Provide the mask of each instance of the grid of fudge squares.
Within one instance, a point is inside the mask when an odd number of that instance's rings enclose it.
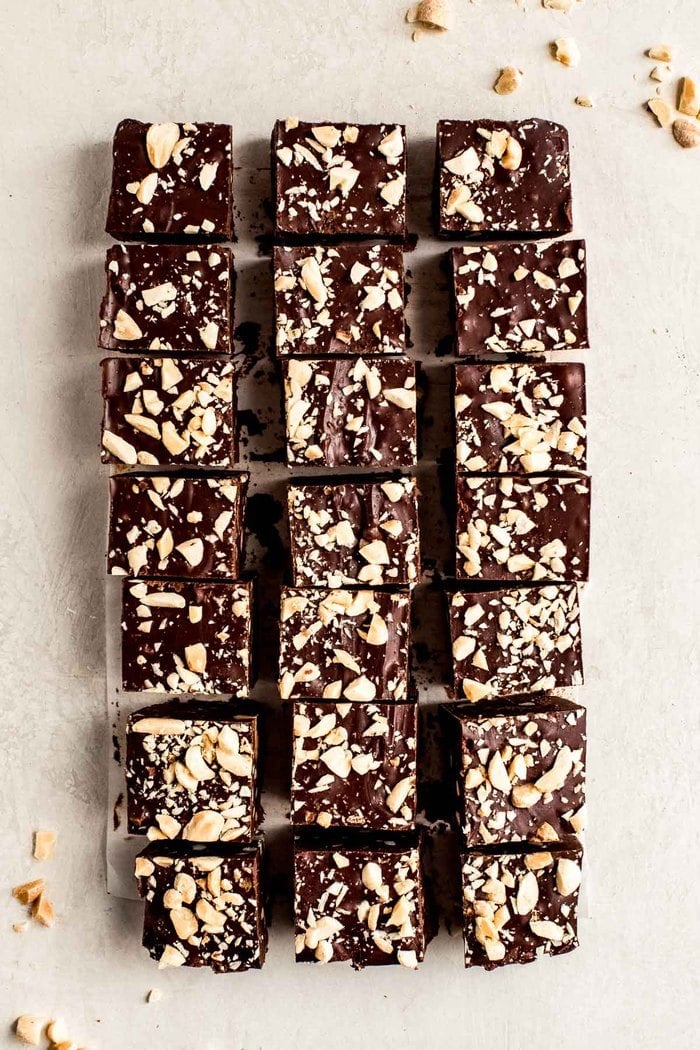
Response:
[[[443,710],[452,768],[457,790],[457,820],[466,847],[472,847],[510,842],[551,840],[582,832],[585,825],[586,710],[582,707],[556,696],[518,696],[507,700],[444,705]]]
[[[102,461],[129,465],[192,464],[215,467],[233,467],[238,457],[236,394],[236,378],[233,364],[230,360],[115,357],[102,360],[102,393],[104,407],[102,429]]]
[[[282,238],[312,241],[318,237],[337,239],[373,237],[400,240],[405,238],[406,186],[406,146],[405,127],[397,124],[367,124],[363,125],[301,122],[294,118],[276,122],[272,137],[272,172],[276,230]]]
[[[525,243],[474,245],[451,249],[452,292],[456,326],[456,353],[462,357],[492,358],[496,355],[532,354],[541,355],[547,351],[573,350],[588,347],[585,241],[569,240],[547,244]]]
[[[229,973],[261,968],[265,961],[268,939],[266,916],[265,855],[263,838],[247,844],[217,843],[216,847],[191,843],[152,843],[135,858],[135,872],[139,894],[145,901],[143,945],[161,969],[180,966],[207,967],[217,973]]]
[[[386,469],[414,466],[417,458],[416,385],[416,365],[406,357],[358,358],[290,359],[283,362],[286,424],[287,463],[291,466],[349,467],[370,466]]]
[[[169,701],[135,711],[128,720],[126,738],[127,821],[130,833],[146,833],[152,840],[181,839],[193,842],[247,841],[255,834],[260,817],[258,754],[260,735],[258,711],[253,704],[241,702],[223,703],[212,701]]]
[[[403,255],[400,246],[388,244],[338,244],[312,247],[274,247],[274,271],[276,350],[279,357],[360,354],[400,354],[405,352],[406,342],[404,312],[405,300]]]
[[[423,959],[427,944],[434,933],[430,904],[427,900],[422,868],[421,843],[418,836],[409,834],[400,837],[344,832],[328,833],[323,838],[300,834],[295,843],[294,858],[296,961],[322,963],[348,961],[357,969],[367,966],[397,964],[414,970]]]
[[[132,119],[124,119],[116,128],[113,143],[113,172],[106,227],[107,232],[117,239],[161,241],[196,240],[202,242],[233,239],[232,160],[232,129],[230,125],[212,123],[170,122],[148,124]]]
[[[230,353],[232,344],[233,276],[233,259],[230,249],[219,246],[207,248],[175,245],[120,244],[108,248],[105,261],[106,287],[100,310],[99,347],[110,351],[143,352]]]
[[[312,587],[296,588],[284,587],[281,594],[280,629],[279,693],[283,699],[372,701],[377,700],[406,700],[410,689],[410,594],[407,589],[390,591],[361,589],[341,589],[323,590]]]
[[[301,826],[315,825],[321,828],[360,828],[378,831],[405,831],[415,827],[416,803],[417,704],[388,702],[344,703],[296,701],[293,706],[292,823]]]
[[[532,962],[541,957],[566,953],[578,947],[577,913],[583,851],[577,840],[573,837],[561,842],[496,846],[466,851],[462,859],[462,877],[465,966],[481,966],[490,970],[502,965]]]
[[[469,475],[457,474],[457,578],[492,581],[542,581],[580,582],[588,579],[590,532],[590,479],[583,476],[549,475]]]
[[[392,585],[412,585],[417,582],[420,566],[416,478],[408,476],[374,477],[370,479],[340,479],[326,482],[289,484],[288,505],[292,562],[292,582],[294,586],[312,586],[336,588],[357,584],[373,586]]]
[[[552,690],[556,688],[582,685],[583,677],[578,589],[576,585],[528,585],[503,589],[453,593],[449,600],[449,614],[455,694],[473,702],[495,696]]]
[[[561,235],[572,230],[572,211],[568,131],[561,125],[538,119],[517,122],[441,120],[437,128],[437,222],[439,235],[483,238],[491,235],[527,237]]]
[[[237,697],[247,696],[251,686],[251,643],[253,582],[124,580],[122,585],[121,627],[122,631],[122,688],[127,691],[145,691],[163,693],[230,694]]]
[[[222,474],[204,475],[115,475],[110,480],[110,508],[108,550],[108,572],[113,575],[150,578],[239,579],[241,574],[244,540],[244,519],[248,474]]]
[[[454,375],[455,382],[456,460],[458,470],[474,473],[541,473],[551,471],[585,471],[587,455],[585,370],[583,365],[572,363],[553,364],[503,363],[492,365],[456,365]]]

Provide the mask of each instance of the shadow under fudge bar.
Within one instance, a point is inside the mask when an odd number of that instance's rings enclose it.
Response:
[[[236,580],[241,576],[244,542],[244,520],[248,473],[230,474],[190,475],[184,474],[163,476],[126,474],[110,477],[110,513],[107,563],[111,575],[165,578],[219,578]]]
[[[230,353],[232,344],[233,280],[233,257],[230,249],[223,247],[120,244],[107,249],[105,264],[106,289],[100,310],[99,346],[104,349],[129,353],[142,352]]]
[[[220,974],[261,968],[265,961],[268,939],[266,916],[265,855],[263,838],[248,844],[218,843],[214,846],[179,842],[153,843],[138,855],[134,863],[139,894],[145,901],[143,944],[160,969],[179,966],[208,967]]]
[[[543,244],[494,244],[465,246],[451,250],[452,292],[456,326],[456,352],[459,356],[491,359],[499,355],[530,354],[542,355],[547,352],[588,348],[586,257],[585,242],[581,240],[568,240]]]
[[[372,466],[386,469],[414,466],[417,458],[416,383],[416,364],[405,357],[359,358],[287,360],[283,362],[287,449],[287,463],[291,466],[351,467]]]
[[[404,311],[405,303],[403,254],[400,246],[389,244],[339,244],[313,247],[274,247],[274,268],[276,351],[279,357],[361,354],[400,354],[405,352],[406,343]]]
[[[484,239],[494,234],[517,239],[568,233],[572,228],[572,211],[568,131],[563,126],[549,121],[532,118],[522,121],[480,120],[476,121],[442,120],[437,125],[437,228],[440,236]]]
[[[149,124],[131,118],[120,121],[116,129],[113,142],[113,170],[106,231],[116,239],[155,241],[206,241],[231,240],[233,236],[232,161],[232,129],[230,125],[211,123],[170,122]]]
[[[247,695],[251,686],[251,642],[253,586],[252,581],[226,582],[197,582],[146,580],[124,580],[122,587],[121,647],[122,688],[126,691]]]
[[[323,122],[313,123],[288,119],[277,121],[272,136],[272,174],[277,236],[284,239],[311,242],[318,237],[337,239],[376,237],[404,241],[406,232],[406,142],[404,125],[394,124],[352,124]]]

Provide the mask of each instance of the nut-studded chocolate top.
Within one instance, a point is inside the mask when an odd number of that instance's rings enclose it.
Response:
[[[251,684],[251,625],[252,583],[159,581],[155,580],[124,580],[122,591],[122,688],[127,691],[247,695]]]
[[[292,774],[292,822],[296,825],[316,825],[322,828],[343,827],[390,831],[409,830],[415,827],[416,792],[417,703],[315,703],[294,702],[294,752]]]
[[[578,592],[576,585],[545,585],[476,592],[456,592],[450,598],[450,622],[455,690],[458,696],[474,701],[494,696],[551,690],[556,687],[575,686],[583,683]]]
[[[346,481],[318,484],[291,484],[288,491],[288,503],[292,559],[293,585],[298,586],[309,585],[335,588],[360,583],[372,586],[413,584],[417,581],[420,567],[418,530],[417,489],[415,477],[397,476],[384,479]]]
[[[110,514],[108,552],[108,569],[111,574],[163,578],[183,577],[236,579],[240,576],[244,538],[244,514],[248,475],[241,473],[191,476],[120,475],[110,478]]]
[[[414,970],[423,959],[427,940],[424,892],[419,846],[411,844],[410,835],[405,842],[376,836],[361,844],[335,836],[330,842],[326,836],[325,844],[306,845],[303,839],[295,843],[295,947],[297,961],[320,962],[350,961],[356,969],[371,965],[399,964]]]
[[[284,375],[288,464],[330,467],[355,466],[371,466],[386,468],[414,466],[417,454],[416,399],[416,366],[405,357],[357,358],[304,360],[292,359],[283,362]]]
[[[410,635],[410,597],[408,591],[336,590],[326,591],[310,588],[284,588],[281,597],[280,622],[280,671],[279,690],[283,699],[296,698],[363,701],[406,699],[409,689]]]
[[[312,247],[275,247],[274,252],[274,276],[277,355],[281,356],[403,353],[406,346],[404,312],[405,299],[403,255],[400,246],[388,244],[338,244]]]
[[[479,239],[494,233],[527,236],[564,234],[572,230],[572,212],[568,131],[561,125],[544,120],[531,119],[519,122],[442,120],[437,126],[438,202],[438,232],[444,236],[473,236]]]
[[[198,464],[215,467],[230,467],[235,465],[238,453],[235,402],[235,376],[233,362],[225,360],[121,357],[102,360],[102,391],[104,402],[102,438],[102,461],[132,465]]]
[[[164,240],[199,241],[231,240],[233,236],[232,198],[232,129],[230,125],[209,123],[171,122],[148,124],[131,118],[120,121],[115,132],[113,146],[113,174],[106,229],[116,239],[156,241]]]
[[[140,896],[145,899],[143,943],[160,968],[185,966],[208,967],[219,974],[260,968],[265,960],[267,940],[263,878],[263,843],[260,839],[248,845],[218,844],[215,851],[186,844],[175,850],[160,843],[153,843],[135,859],[135,870]]]
[[[452,704],[444,707],[449,726],[458,791],[458,821],[467,847],[525,840],[547,841],[583,831],[585,822],[586,709],[557,697],[517,697],[510,701],[491,701],[479,704]]]
[[[584,581],[588,578],[590,521],[590,479],[582,476],[503,475],[499,476],[457,475],[457,578],[488,580],[555,580],[569,582]]]
[[[493,365],[456,365],[455,370],[456,468],[469,472],[535,473],[553,470],[572,471],[585,470],[587,453],[585,377],[584,366],[579,364],[500,363]]]
[[[547,351],[570,350],[588,347],[586,288],[586,253],[584,240],[574,240],[542,244],[505,244],[473,245],[452,250],[451,255],[456,326],[456,353],[461,356],[492,359],[497,355],[531,354],[540,355]]]
[[[349,237],[383,237],[400,241],[405,237],[406,168],[405,126],[394,124],[376,124],[356,125],[326,122],[310,123],[289,119],[276,122],[272,138],[273,181],[276,205],[276,226],[278,235],[309,239],[320,236],[339,239]]]
[[[185,352],[195,354],[209,351],[224,354],[231,352],[233,259],[230,249],[222,247],[130,245],[122,244],[110,247],[105,255],[106,291],[100,309],[99,347],[126,352]]]
[[[127,727],[126,783],[128,824],[131,832],[147,832],[151,839],[182,839],[199,842],[250,840],[258,824],[258,719],[248,705],[239,708],[234,704],[207,702],[179,703],[175,701],[143,708],[130,716]]]
[[[577,947],[577,911],[583,849],[573,838],[564,843],[548,843],[538,847],[513,847],[485,852],[469,851],[463,856],[462,869],[465,966],[479,965],[489,969],[513,963],[527,963],[543,956],[563,954]]]

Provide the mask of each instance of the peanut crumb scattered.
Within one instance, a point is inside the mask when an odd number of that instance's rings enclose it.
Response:
[[[665,64],[657,65],[653,67],[649,75],[652,80],[661,83],[666,82],[670,77],[672,73],[672,66]]]
[[[563,37],[554,41],[553,46],[553,56],[558,62],[567,67],[575,67],[579,65],[580,61],[580,51],[574,38],[570,37]]]
[[[673,58],[671,47],[665,44],[661,44],[649,48],[646,53],[649,58],[659,62],[668,63],[672,62]]]
[[[677,143],[684,148],[697,148],[700,144],[700,126],[685,119],[676,119],[673,123],[673,134]]]
[[[147,996],[147,1002],[152,1003],[159,1002],[162,998],[162,993],[160,989],[156,988],[149,989]]]
[[[42,1034],[44,1023],[42,1019],[32,1015],[21,1015],[16,1019],[15,1026],[15,1032],[18,1040],[23,1043],[28,1045],[39,1046],[42,1040]]]
[[[542,6],[547,9],[551,9],[557,11],[565,13],[569,13],[574,5],[574,0],[542,0]]]
[[[520,85],[523,75],[523,71],[513,66],[507,66],[501,69],[498,77],[494,85],[494,91],[500,95],[505,95],[513,93]]]
[[[46,861],[52,859],[57,839],[56,832],[45,830],[40,830],[35,832],[34,837],[34,850],[33,855],[36,860],[41,861]]]
[[[54,1019],[47,1024],[46,1034],[51,1043],[56,1044],[65,1043],[68,1039],[68,1035],[66,1026],[62,1019]]]
[[[18,900],[20,904],[29,905],[35,902],[45,890],[45,882],[43,878],[39,878],[14,887],[12,890],[13,897]]]
[[[665,100],[658,98],[654,98],[647,101],[647,107],[655,117],[659,125],[664,128],[670,126],[673,120],[673,111],[671,106]]]
[[[32,911],[32,918],[40,924],[48,928],[53,927],[56,921],[55,910],[50,900],[46,896],[43,892],[33,906]]]
[[[20,934],[25,933],[28,927],[28,922],[20,922],[12,924],[12,928],[14,933]]]
[[[678,99],[678,111],[686,116],[697,117],[700,115],[700,99],[695,81],[690,76],[683,76],[679,82]]]
[[[448,5],[446,0],[421,0],[420,3],[412,5],[406,12],[406,22],[417,25],[422,29],[437,31],[445,31],[450,28],[450,19]],[[416,30],[413,35],[416,40]]]
[[[575,99],[575,104],[583,108],[594,108],[594,103],[591,97],[587,95],[578,95]]]

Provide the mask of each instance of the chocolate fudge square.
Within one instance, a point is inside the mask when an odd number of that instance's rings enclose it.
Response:
[[[578,947],[577,912],[583,850],[574,838],[562,843],[552,842],[545,845],[509,845],[468,851],[462,858],[462,875],[465,966],[481,966],[488,970],[514,963],[525,964],[544,956],[564,954]]]
[[[497,356],[532,354],[541,355],[547,352],[588,348],[586,257],[585,241],[569,240],[547,244],[509,243],[465,246],[451,250],[452,292],[456,323],[456,354],[465,357],[492,359]]]
[[[411,585],[417,582],[420,566],[416,481],[414,477],[397,476],[388,478],[375,477],[370,480],[337,480],[311,484],[291,484],[287,493],[292,561],[292,582],[294,586],[313,586],[335,588],[358,584],[373,586],[392,585]]]
[[[493,581],[542,581],[581,582],[588,579],[590,531],[590,479],[583,476],[547,475],[457,475],[457,578]]]
[[[189,475],[185,474],[168,476],[123,474],[110,478],[110,509],[108,551],[108,572],[113,575],[152,578],[237,579],[241,576],[244,542],[244,519],[248,474],[231,474]]]
[[[530,119],[518,122],[441,120],[437,127],[437,194],[438,232],[440,236],[483,239],[494,235],[519,239],[566,234],[572,230],[572,209],[568,131],[562,126],[546,120]]]
[[[382,700],[406,700],[410,686],[410,594],[408,590],[393,591],[358,589],[353,590],[337,589],[328,591],[308,588],[282,588],[280,613],[280,667],[279,690],[282,698],[365,701]]]
[[[444,705],[443,711],[457,791],[457,821],[467,847],[522,841],[550,841],[584,830],[585,811],[586,710],[582,707],[555,696],[520,696],[510,700]]]
[[[170,701],[140,709],[129,717],[126,735],[126,754],[127,816],[129,833],[146,833],[153,840],[181,838],[192,842],[247,841],[254,835],[260,818],[258,762],[259,728],[257,711],[252,704],[206,701]]]
[[[292,773],[292,824],[301,826],[315,825],[321,828],[354,828],[378,831],[405,831],[414,828],[416,813],[417,703],[343,703],[298,701],[293,704],[294,726],[294,751]]]
[[[307,355],[311,356],[359,354],[400,354],[405,352],[406,344],[404,312],[405,301],[403,253],[399,246],[390,244],[338,244],[312,247],[275,247],[274,252],[274,270],[276,349],[279,357]]]
[[[455,694],[472,701],[503,695],[542,691],[583,684],[583,677],[578,589],[576,585],[531,586],[489,591],[457,592],[451,596],[449,613],[452,648]]]
[[[403,241],[406,233],[406,139],[404,126],[396,124],[372,124],[360,125],[324,122],[312,123],[289,119],[276,122],[272,137],[272,175],[276,214],[276,233],[282,240],[311,242],[315,239],[381,238]]]
[[[388,469],[415,466],[417,451],[416,394],[416,365],[404,357],[376,358],[360,358],[302,360],[292,359],[283,362],[286,419],[287,461],[290,466],[352,467],[367,466]]]
[[[108,248],[105,261],[106,289],[100,311],[99,346],[104,349],[129,353],[142,352],[230,353],[232,344],[233,278],[233,259],[230,249],[223,247],[119,244]]]
[[[423,959],[426,947],[433,933],[423,877],[420,840],[417,835],[389,836],[344,832],[328,832],[324,836],[302,835],[295,841],[294,860],[296,948],[296,961],[322,963],[348,961],[357,969],[367,966],[397,964],[414,970]]]
[[[145,691],[163,693],[230,694],[237,697],[247,696],[251,686],[251,643],[253,582],[215,582],[140,580],[124,580],[122,586],[122,688],[126,691]]]
[[[236,377],[231,360],[119,357],[102,360],[102,380],[103,412],[101,457],[103,462],[147,465],[194,464],[212,467],[233,467],[238,457],[236,394]]]
[[[106,227],[107,232],[117,239],[155,241],[210,241],[231,240],[233,235],[232,168],[232,129],[230,125],[213,123],[167,122],[150,124],[126,118],[117,125],[113,142],[113,172]]]
[[[247,844],[217,843],[215,847],[190,843],[152,843],[135,858],[135,871],[139,894],[145,901],[143,944],[160,969],[183,966],[207,967],[218,973],[229,973],[261,968],[264,963],[268,940],[266,919],[265,860],[263,839]]]
[[[581,364],[536,364],[527,362],[455,366],[456,461],[458,470],[474,473],[541,473],[549,471],[585,471],[587,455],[585,369]]]

